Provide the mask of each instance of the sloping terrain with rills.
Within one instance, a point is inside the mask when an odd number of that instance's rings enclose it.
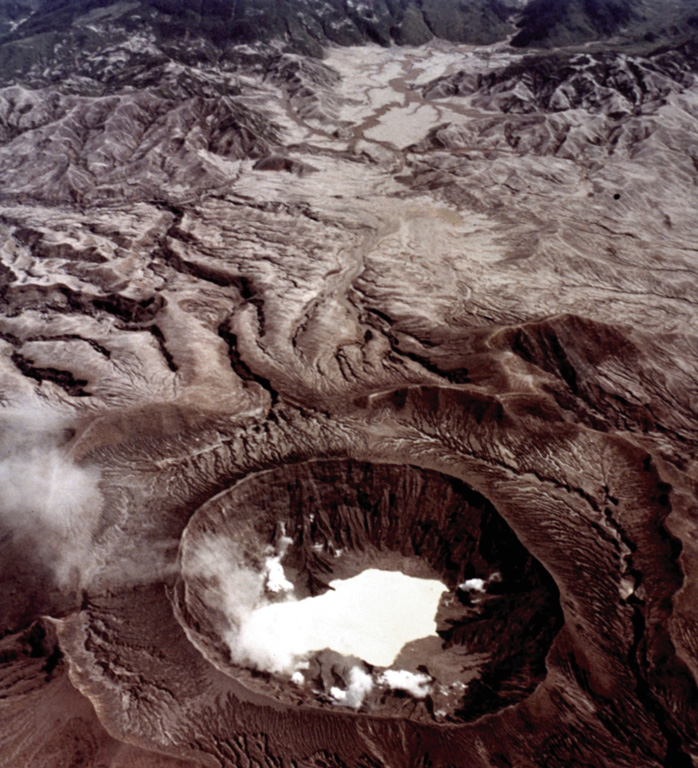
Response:
[[[10,768],[565,768],[687,768],[698,763],[697,617],[698,381],[698,59],[691,1],[655,6],[643,2],[547,3],[353,2],[282,3],[62,2],[16,1],[0,8],[0,766]],[[417,583],[433,591],[431,625],[388,657],[366,659],[324,632],[295,646],[293,621],[280,633],[258,621],[263,610],[297,611],[376,574],[403,578],[383,612],[422,610]],[[362,603],[345,605],[353,631],[376,634]]]

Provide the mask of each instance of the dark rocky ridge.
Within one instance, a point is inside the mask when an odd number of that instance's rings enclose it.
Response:
[[[584,41],[592,41],[609,37],[616,34],[639,16],[640,4],[627,0],[533,0],[525,5],[517,25],[521,29],[512,41],[512,45],[522,47],[543,43],[558,45],[567,45]]]
[[[365,43],[419,45],[435,37],[457,42],[488,43],[504,38],[510,31],[508,20],[516,7],[505,0],[459,3],[448,0],[375,0],[369,4],[340,0],[242,0],[234,3],[211,0],[194,4],[185,0],[140,0],[134,3],[113,3],[106,0],[64,0],[58,4],[39,1],[31,4],[8,6],[4,12],[7,18],[6,27],[21,20],[18,26],[4,36],[5,52],[21,65],[20,40],[28,38],[40,41],[47,53],[58,43],[57,29],[74,28],[74,44],[83,43],[89,50],[96,42],[95,33],[85,24],[86,20],[108,20],[112,25],[111,34],[136,32],[145,20],[160,40],[177,45],[185,34],[193,32],[209,42],[212,48],[225,48],[232,44],[280,39],[301,52],[319,55],[326,44],[353,45]]]
[[[653,106],[663,103],[670,94],[680,92],[692,83],[695,63],[689,49],[676,49],[670,57],[661,52],[642,57],[630,57],[613,52],[593,53],[561,53],[544,56],[528,56],[506,67],[473,78],[462,72],[429,83],[424,90],[427,97],[464,96],[477,93],[494,100],[501,93],[500,109],[508,113],[537,113],[564,112],[570,109],[582,109],[591,114],[603,113],[615,118],[620,118],[630,114],[650,113]],[[512,92],[517,93],[518,99],[509,97]]]
[[[513,36],[513,44],[522,48],[583,44],[621,35],[623,46],[651,48],[695,39],[698,11],[694,0],[675,3],[640,0],[536,0],[523,5],[513,0],[373,0],[366,4],[349,0],[253,0],[190,2],[186,0],[137,0],[133,2],[111,2],[107,0],[17,0],[0,8],[0,80],[6,84],[17,82],[48,85],[79,77],[81,89],[112,87],[118,82],[125,86],[125,78],[104,60],[104,52],[131,39],[149,38],[157,43],[159,54],[144,45],[130,63],[130,81],[138,70],[143,80],[162,81],[161,67],[170,57],[184,64],[219,65],[237,57],[235,47],[242,44],[279,45],[290,51],[321,57],[327,45],[394,44],[412,46],[439,39],[458,43],[491,44]]]
[[[519,47],[546,47],[576,44],[583,42],[592,43],[612,37],[653,44],[662,39],[678,39],[695,36],[698,20],[696,3],[691,0],[669,4],[639,0],[532,0],[525,5],[517,22],[520,31],[512,38],[512,45]]]

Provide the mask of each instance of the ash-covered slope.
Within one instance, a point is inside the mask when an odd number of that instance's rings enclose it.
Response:
[[[222,21],[231,5],[168,7],[135,3],[63,4],[21,22],[28,5],[7,6],[0,95],[0,579],[0,736],[0,766],[278,766],[300,768],[567,766],[685,768],[698,760],[695,508],[698,495],[698,390],[696,248],[698,94],[693,44],[574,47],[530,55],[501,42],[489,45],[336,46],[313,58],[291,50],[292,40],[259,40],[252,24],[236,35]],[[267,600],[263,569],[271,557],[300,598],[324,592],[330,580],[376,566],[443,580],[446,590],[437,612],[438,635],[405,648],[396,671],[419,676],[423,691],[393,689],[380,670],[326,648],[306,662],[307,687],[253,663],[235,665],[228,639],[241,620],[229,603],[242,593]],[[227,589],[227,574],[243,569],[247,588]],[[385,5],[392,15],[415,7],[426,17],[427,3]],[[352,695],[356,668],[362,668],[364,694]],[[321,28],[328,3],[307,13]],[[448,5],[455,15],[477,6]]]
[[[219,56],[235,44],[280,41],[292,50],[319,56],[326,44],[357,45],[365,43],[418,45],[437,38],[458,42],[488,44],[504,38],[513,32],[511,19],[520,4],[514,0],[470,0],[466,3],[449,0],[373,0],[369,3],[352,0],[252,0],[192,2],[185,0],[137,0],[130,2],[108,2],[104,0],[63,0],[59,2],[19,0],[0,9],[0,66],[17,78],[35,72],[38,65],[66,59],[73,65],[112,44],[147,33],[162,44],[178,50],[185,55]],[[193,39],[202,45],[191,46]]]
[[[698,10],[695,0],[555,0],[470,0],[461,3],[454,0],[284,0],[210,0],[194,3],[184,0],[60,0],[15,0],[0,7],[0,76],[7,82],[64,82],[69,77],[87,80],[81,87],[109,86],[115,66],[103,66],[106,53],[125,44],[141,66],[156,67],[163,57],[153,56],[156,50],[183,63],[218,62],[233,53],[236,45],[259,43],[281,45],[291,51],[320,56],[327,45],[394,44],[412,46],[439,39],[458,43],[489,44],[511,38],[518,47],[587,44],[614,37],[615,42],[636,47],[677,43],[696,38]]]

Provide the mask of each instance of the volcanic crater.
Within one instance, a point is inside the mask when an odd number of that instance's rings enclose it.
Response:
[[[175,612],[190,638],[205,657],[255,695],[286,705],[337,709],[346,690],[351,694],[358,674],[364,682],[362,694],[343,704],[370,715],[406,717],[423,722],[467,722],[520,700],[532,692],[545,675],[545,657],[563,621],[558,592],[552,577],[522,544],[491,503],[465,483],[447,475],[414,466],[336,459],[289,464],[249,476],[201,506],[187,525],[180,547],[181,574],[173,594]],[[438,580],[444,586],[435,616],[435,633],[404,644],[389,671],[419,685],[389,685],[390,672],[355,656],[320,647],[305,655],[294,669],[277,669],[246,659],[235,644],[250,613],[262,605],[311,599],[332,590],[336,582],[370,572],[397,572],[416,579]],[[415,597],[408,589],[402,598],[410,607]],[[248,604],[234,603],[243,594]],[[362,613],[351,606],[359,623]]]

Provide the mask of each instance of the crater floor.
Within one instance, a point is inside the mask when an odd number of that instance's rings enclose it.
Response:
[[[486,499],[454,478],[408,466],[334,460],[292,464],[249,477],[199,508],[185,528],[180,549],[181,575],[176,592],[175,608],[191,642],[219,669],[252,690],[286,703],[333,707],[340,703],[333,691],[352,691],[352,676],[361,675],[365,690],[350,699],[349,706],[368,713],[424,720],[468,720],[530,694],[545,675],[544,658],[562,621],[555,584]],[[423,681],[415,696],[405,696],[405,689],[379,684],[393,677],[384,668],[407,672]],[[370,599],[370,588],[378,589],[370,609],[361,604]],[[487,700],[476,692],[484,685],[491,691]]]

